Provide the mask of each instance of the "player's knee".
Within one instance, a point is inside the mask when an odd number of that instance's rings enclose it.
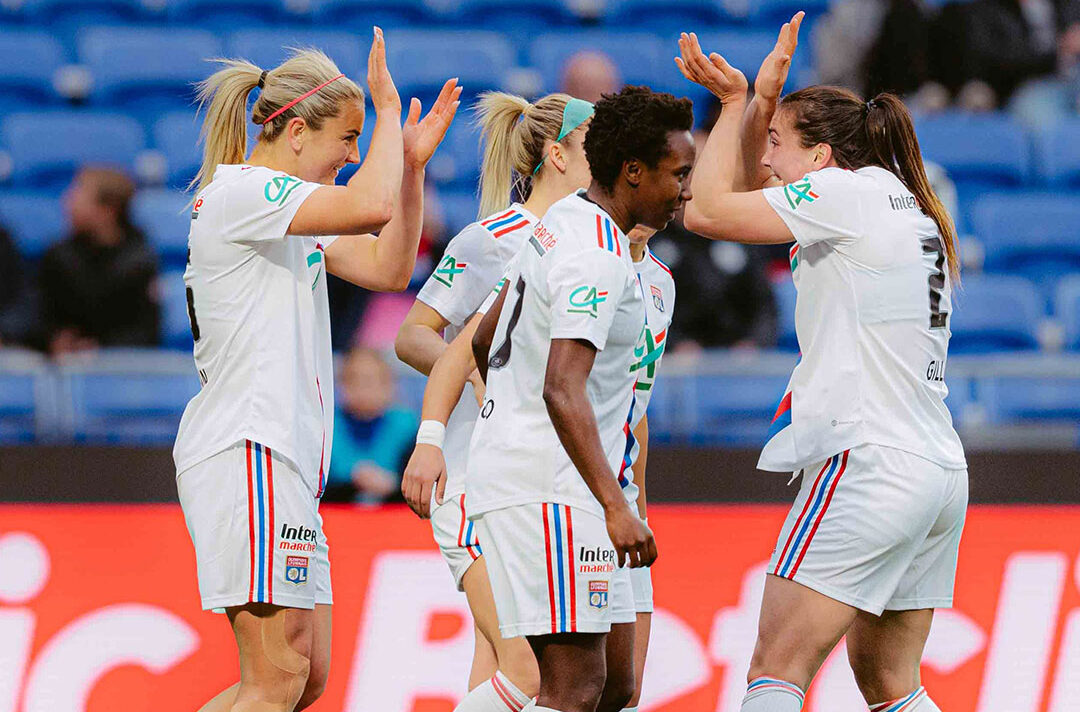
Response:
[[[919,686],[918,670],[898,670],[882,663],[880,659],[872,655],[861,654],[849,649],[849,661],[858,687],[864,698],[871,702],[894,699],[904,696]]]
[[[316,675],[316,671],[312,671],[307,677],[304,688],[299,700],[294,708],[296,712],[305,709],[311,705],[321,697],[325,690],[327,681],[327,676],[325,673]]]
[[[512,646],[506,650],[499,651],[499,668],[506,677],[510,679],[521,692],[530,697],[535,697],[538,693],[540,686],[540,673],[534,656],[528,644]]]
[[[625,671],[617,671],[609,669],[602,697],[602,704],[597,708],[597,712],[617,712],[628,706],[635,693],[635,682],[633,670]]]

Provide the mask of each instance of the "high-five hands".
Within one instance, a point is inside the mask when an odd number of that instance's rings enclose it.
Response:
[[[763,62],[757,74],[754,85],[755,94],[765,100],[773,102],[777,101],[787,79],[793,57],[798,44],[798,35],[805,13],[800,11],[793,16],[790,22],[784,24],[781,29],[775,46]]]
[[[695,33],[682,33],[679,40],[680,56],[674,60],[680,70],[686,78],[706,88],[725,105],[745,99],[748,87],[747,80],[741,71],[731,65],[719,54],[714,52],[706,56],[702,50]]]
[[[426,165],[445,136],[460,104],[461,87],[457,85],[457,78],[452,78],[445,83],[433,106],[424,118],[420,121],[421,101],[415,97],[411,99],[409,111],[403,130],[403,141],[406,162],[418,168]]]

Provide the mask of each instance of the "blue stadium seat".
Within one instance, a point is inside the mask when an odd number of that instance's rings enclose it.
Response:
[[[684,31],[697,31],[731,22],[736,19],[727,11],[722,3],[715,0],[611,0],[603,20],[608,26],[624,28],[642,24],[642,18],[648,18],[648,27],[655,31],[667,34]]]
[[[419,96],[428,106],[447,79],[457,76],[470,97],[483,90],[502,88],[506,74],[517,64],[515,48],[504,35],[495,32],[462,30],[394,30],[387,33],[387,61],[397,86],[404,97],[411,95]]]
[[[229,35],[226,41],[226,52],[228,56],[246,59],[267,70],[274,68],[288,57],[288,48],[295,47],[320,49],[332,59],[344,73],[366,89],[367,53],[370,47],[370,40],[366,35],[359,39],[355,33],[339,31],[323,31],[308,29],[262,29],[237,31]]]
[[[976,384],[977,397],[985,406],[992,422],[1029,421],[1063,421],[1080,422],[1080,377],[1033,377],[1017,376],[979,379]]]
[[[90,99],[95,104],[122,107],[149,119],[156,118],[161,111],[192,106],[195,98],[193,83],[205,79],[218,68],[206,59],[222,56],[223,49],[217,37],[208,31],[178,28],[131,28],[98,26],[85,28],[77,34],[78,56],[94,76]]]
[[[134,223],[144,231],[148,241],[158,253],[164,265],[168,267],[182,267],[186,262],[191,210],[188,204],[191,199],[190,195],[176,191],[164,189],[146,189],[137,192],[132,204],[132,218]]]
[[[176,188],[186,188],[198,171],[202,158],[198,142],[201,125],[199,119],[193,111],[178,111],[165,114],[154,123],[152,130],[154,146],[164,155],[166,162],[167,184]]]
[[[915,123],[923,156],[940,164],[949,172],[949,176],[959,184],[963,182],[979,186],[1021,185],[1028,180],[1030,173],[1030,149],[1028,137],[1022,127],[1004,115],[991,114],[987,115],[949,113],[923,118]]]
[[[70,399],[72,436],[79,442],[155,445],[169,445],[174,441],[181,415],[188,402],[199,390],[199,383],[190,355],[184,356],[171,353],[140,352],[133,350],[129,352],[103,352],[89,363],[62,367],[64,388]]]
[[[186,288],[183,277],[183,270],[173,270],[161,274],[159,278],[161,303],[162,307],[161,338],[162,344],[168,348],[183,349],[193,349],[193,342],[186,298]]]
[[[657,80],[670,81],[668,64],[678,74],[672,59],[674,55],[669,45],[650,32],[620,32],[600,30],[587,30],[576,32],[543,33],[532,41],[528,50],[528,64],[540,72],[545,93],[555,91],[560,87],[562,70],[566,60],[578,52],[585,50],[599,51],[608,55],[618,67],[624,81],[629,84],[657,85]]]
[[[972,209],[972,227],[985,248],[985,270],[1022,274],[1039,283],[1046,284],[1065,274],[1080,272],[1080,193],[1069,195],[1059,193],[986,193],[977,200]]]
[[[1016,276],[987,274],[966,276],[960,289],[953,294],[953,311],[948,320],[951,331],[950,354],[962,354],[1017,350],[1033,350],[1039,348],[1038,329],[1044,317],[1043,299],[1033,284],[1026,279]]]
[[[516,0],[510,3],[503,0],[459,0],[452,18],[458,24],[502,31],[517,36],[532,37],[540,28],[566,26],[576,23],[577,18],[564,0]]]
[[[788,376],[753,376],[741,375],[695,375],[692,387],[684,390],[682,394],[696,432],[695,441],[717,444],[759,447],[764,443],[778,403],[788,382]]]
[[[442,209],[443,217],[450,235],[455,235],[462,229],[471,223],[477,220],[479,203],[475,190],[466,190],[450,190],[440,191],[438,195],[438,201]]]
[[[1057,318],[1062,324],[1065,330],[1065,348],[1074,351],[1080,351],[1080,274],[1075,274],[1061,280],[1057,287],[1054,302],[1054,311]]]
[[[428,167],[428,176],[440,186],[452,186],[463,189],[475,188],[479,173],[482,156],[480,146],[480,132],[467,120],[455,120]]]
[[[12,158],[12,173],[9,177],[11,183],[22,187],[39,187],[60,188],[67,184],[79,166],[91,163],[113,165],[132,171],[137,156],[146,146],[145,134],[139,123],[128,115],[104,112],[57,110],[53,111],[12,113],[5,117],[0,125],[0,145]]]
[[[795,325],[795,308],[797,292],[791,279],[786,279],[772,285],[774,297],[777,305],[778,329],[778,335],[777,348],[786,351],[797,352],[799,348]]]
[[[55,380],[44,358],[36,353],[8,350],[0,352],[0,445],[29,442],[48,438],[57,429],[56,388]]]
[[[30,24],[66,33],[89,24],[124,24],[153,19],[158,15],[142,0],[23,0],[21,14]]]
[[[746,6],[750,20],[763,26],[768,25],[775,25],[778,31],[781,24],[789,20],[797,12],[801,10],[807,13],[806,24],[801,32],[802,38],[809,39],[808,25],[826,13],[829,8],[829,0],[729,0],[729,4],[733,6]]]
[[[39,258],[48,247],[63,236],[65,228],[65,216],[59,199],[50,194],[34,193],[2,193],[0,197],[0,222],[11,231],[20,252],[23,256],[32,260]]]
[[[415,26],[427,22],[431,22],[434,18],[424,0],[395,0],[391,3],[384,0],[350,0],[346,2],[339,0],[310,0],[310,10],[314,24],[328,28],[345,29],[361,33],[365,43],[369,43],[373,26],[386,28]]]
[[[168,0],[167,12],[170,20],[182,24],[188,24],[220,32],[224,32],[239,26],[256,26],[277,24],[307,19],[299,13],[290,10],[291,4],[285,0]]]
[[[49,33],[23,30],[0,30],[0,65],[5,69],[0,75],[0,91],[11,105],[35,104],[40,105],[55,103],[59,100],[52,83],[54,74],[65,62],[64,50],[59,41]]]
[[[1080,143],[1077,139],[1080,134],[1080,118],[1070,118],[1061,122],[1041,133],[1038,138],[1038,145],[1040,161],[1039,170],[1049,185],[1080,187]]]

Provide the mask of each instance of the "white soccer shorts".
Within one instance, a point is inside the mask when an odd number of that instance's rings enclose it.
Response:
[[[332,604],[328,550],[317,500],[291,461],[250,440],[244,440],[180,473],[177,482],[180,502],[196,554],[199,587],[203,610],[217,610],[249,603],[266,603],[287,607],[311,609],[317,604]]]
[[[782,528],[767,572],[795,581],[829,597],[878,616],[883,611],[951,607],[959,543],[964,523],[968,497],[967,470],[947,470],[929,460],[897,449],[874,445],[862,445],[804,469],[801,489]]]
[[[461,494],[445,500],[438,506],[432,497],[432,509],[431,522],[434,538],[446,563],[450,570],[459,591],[463,591],[462,580],[467,570],[483,553],[479,541],[475,522],[468,521],[465,510],[465,495]]]

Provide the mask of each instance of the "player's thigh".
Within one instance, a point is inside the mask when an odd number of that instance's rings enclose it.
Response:
[[[459,591],[464,591],[464,576],[482,554],[476,523],[468,519],[464,505],[465,499],[463,494],[445,500],[440,506],[433,503],[432,515],[430,520],[434,539]]]
[[[534,694],[539,684],[539,673],[533,653],[523,637],[503,638],[499,628],[499,621],[494,598],[489,580],[486,557],[480,556],[467,571],[461,581],[477,628],[483,639],[477,639],[477,647],[474,656],[474,667],[480,660],[481,647],[489,649],[493,658],[492,675],[495,667],[507,675],[516,686],[527,694]]]
[[[903,697],[920,686],[920,663],[933,619],[934,609],[900,611],[885,611],[878,617],[861,611],[848,630],[846,643],[849,660],[860,690],[869,704]]]
[[[541,679],[540,689],[537,702],[538,706],[561,710],[594,709],[602,694],[606,678],[606,634],[582,633],[556,633],[529,637],[528,641],[538,661]]]
[[[331,661],[332,637],[332,604],[316,604],[313,614],[314,621],[311,654],[311,665],[308,684],[309,689],[317,689],[320,693],[325,687],[329,673]]]
[[[627,704],[633,695],[635,687],[634,667],[635,647],[635,631],[636,623],[613,624],[606,640],[606,672],[605,687],[601,707],[606,706],[602,703],[613,699],[619,701],[616,710]]]
[[[261,603],[251,603],[228,608],[226,612],[231,623],[239,651],[242,686],[267,687],[278,691],[286,689],[298,699],[309,673],[314,640],[315,614],[313,610],[284,607]]]
[[[651,623],[652,613],[643,613],[639,612],[634,627],[635,634],[634,649],[634,662],[635,692],[629,706],[634,707],[639,700],[642,688],[642,683],[651,632]]]

